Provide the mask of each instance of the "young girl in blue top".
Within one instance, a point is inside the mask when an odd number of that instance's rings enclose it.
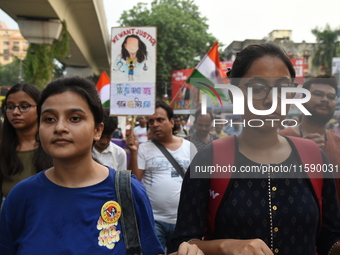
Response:
[[[114,170],[98,163],[92,159],[92,147],[94,142],[100,139],[103,128],[103,110],[97,93],[94,84],[86,79],[74,77],[55,79],[43,90],[40,101],[37,107],[40,124],[39,133],[41,144],[46,153],[53,157],[53,166],[21,182],[13,188],[5,201],[0,217],[0,254],[10,255],[15,254],[94,254],[99,255],[126,254],[120,219],[120,213],[125,211],[117,202],[114,184]],[[163,250],[156,237],[154,228],[152,211],[148,197],[143,186],[136,178],[131,178],[131,184],[136,217],[138,225],[141,247],[143,254],[162,254]],[[185,252],[180,254],[201,254],[197,247],[186,244],[180,248]]]

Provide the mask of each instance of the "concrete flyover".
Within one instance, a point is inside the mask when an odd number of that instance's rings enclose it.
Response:
[[[76,73],[86,75],[99,74],[104,70],[109,73],[110,67],[110,44],[108,31],[106,23],[106,17],[102,0],[0,0],[0,8],[16,21],[21,18],[29,17],[35,19],[58,19],[61,21],[65,20],[70,34],[70,51],[67,57],[58,60],[66,66],[69,73]]]

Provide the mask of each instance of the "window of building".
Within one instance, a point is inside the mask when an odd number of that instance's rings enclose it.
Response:
[[[4,45],[9,45],[9,41],[4,41]]]
[[[14,45],[19,45],[19,43],[20,42],[16,41],[15,40]]]
[[[9,57],[4,57],[4,60],[8,61],[9,59]]]
[[[26,41],[22,43],[25,45],[29,45],[29,42]]]
[[[5,54],[9,54],[9,49],[4,49],[3,53]]]

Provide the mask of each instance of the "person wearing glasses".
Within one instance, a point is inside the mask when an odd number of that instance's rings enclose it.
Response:
[[[250,45],[238,53],[228,76],[230,83],[242,90],[244,97],[250,100],[244,100],[244,119],[246,123],[253,118],[259,120],[251,125],[246,124],[239,136],[230,136],[214,141],[196,154],[183,180],[177,219],[173,242],[176,248],[183,240],[195,244],[206,254],[251,255],[294,254],[315,255],[317,250],[319,255],[331,255],[340,254],[340,213],[335,192],[334,178],[331,173],[325,174],[323,178],[316,179],[324,185],[317,185],[304,170],[300,175],[279,170],[302,165],[300,155],[311,148],[321,163],[328,164],[327,156],[311,141],[299,138],[278,136],[277,129],[286,116],[282,115],[281,102],[283,87],[294,87],[295,70],[288,56],[279,46],[269,43],[264,44]],[[212,173],[206,170],[218,165],[225,170],[231,165],[233,171],[228,175],[221,171],[220,179],[211,179]],[[253,114],[250,103],[257,110],[270,110],[274,104],[274,112],[268,115]],[[292,92],[286,93],[286,98],[291,99],[296,95]],[[278,119],[279,121],[264,121],[267,119]],[[308,158],[306,162],[310,163],[314,159]],[[250,87],[252,90],[252,97],[250,97]],[[216,208],[212,215],[212,208]],[[214,201],[219,201],[217,206]],[[243,171],[253,169],[255,171]],[[288,105],[286,111],[290,110]]]
[[[52,160],[41,148],[37,139],[38,126],[37,115],[37,111],[36,107],[39,101],[40,96],[40,92],[38,88],[31,84],[16,84],[8,92],[5,99],[2,104],[2,113],[4,117],[3,127],[2,128],[0,138],[0,198],[6,197],[13,186],[22,180],[39,172],[48,167],[52,166]]]
[[[198,109],[195,113],[195,119],[193,124],[195,131],[195,132],[184,138],[190,141],[196,146],[197,150],[198,151],[202,149],[204,147],[210,144],[214,140],[218,139],[218,136],[215,135],[211,133],[210,132],[212,128],[212,124],[214,117],[213,118],[213,113],[211,111],[207,111],[207,115],[202,115],[201,109]]]
[[[39,255],[82,254],[105,255],[140,254],[150,255],[163,254],[164,252],[156,236],[151,205],[143,185],[133,176],[126,185],[131,185],[131,198],[134,210],[121,203],[117,198],[122,190],[115,186],[115,180],[117,176],[114,169],[100,164],[92,158],[92,151],[93,143],[99,140],[104,129],[102,104],[94,84],[88,79],[74,76],[56,79],[50,82],[42,92],[38,106],[34,108],[31,118],[38,118],[40,142],[45,151],[53,158],[53,166],[46,169],[18,183],[11,191],[5,201],[0,216],[0,255]],[[11,109],[23,108],[27,109],[38,102],[21,93],[21,98],[8,97],[6,102]],[[194,245],[184,243],[174,255],[204,255],[201,251]],[[122,222],[123,216],[126,222],[131,218],[135,218],[139,235],[131,235],[133,230],[129,230]],[[131,248],[125,241],[134,238],[138,238],[139,246]],[[17,107],[25,104],[27,107]]]
[[[302,119],[300,123],[294,127],[291,127],[280,131],[278,134],[288,136],[295,136],[313,140],[317,143],[319,147],[323,150],[333,165],[340,166],[340,136],[326,129],[326,125],[332,118],[334,114],[337,100],[338,86],[337,78],[328,74],[324,74],[312,78],[304,83],[303,88],[308,89],[311,93],[311,100],[304,104],[304,106],[312,115],[302,115]],[[340,201],[340,179],[336,178],[337,191],[338,197],[338,201]]]

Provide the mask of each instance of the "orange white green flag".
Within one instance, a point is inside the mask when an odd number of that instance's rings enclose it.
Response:
[[[220,104],[222,105],[222,101],[228,101],[222,89],[215,88],[215,83],[222,83],[223,78],[226,78],[226,74],[222,70],[220,63],[218,48],[218,42],[215,42],[208,52],[199,63],[186,82],[196,87],[206,93],[216,102],[216,98],[218,99]]]
[[[103,71],[96,85],[97,90],[99,94],[102,104],[104,108],[109,108],[110,106],[110,79],[105,71]]]

